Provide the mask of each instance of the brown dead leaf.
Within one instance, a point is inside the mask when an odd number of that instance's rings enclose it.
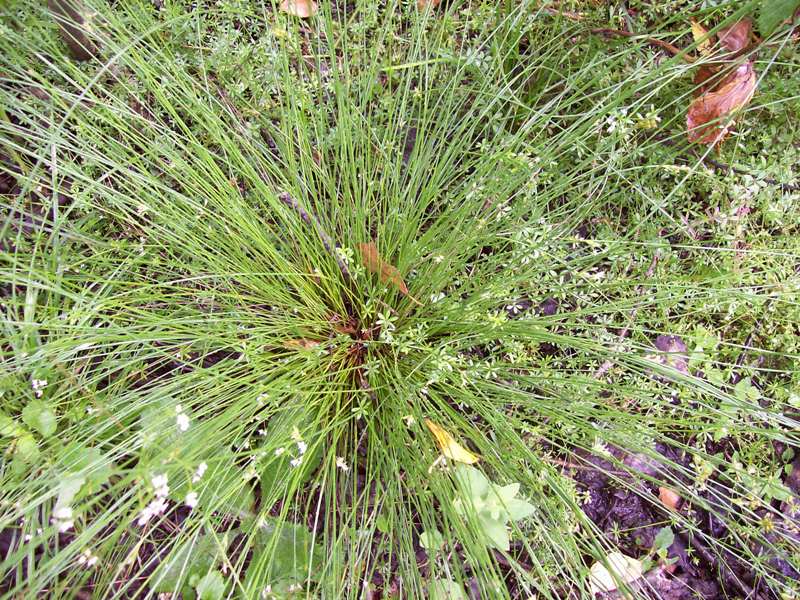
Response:
[[[673,510],[677,510],[677,508],[681,500],[681,498],[679,494],[670,488],[664,487],[659,487],[659,497],[662,503],[667,507]]]
[[[368,243],[358,243],[357,246],[361,255],[364,266],[372,273],[378,273],[382,282],[386,283],[390,283],[397,287],[401,293],[419,305],[420,303],[410,295],[408,289],[402,278],[397,268],[386,262],[380,256],[376,245],[373,241]]]
[[[314,0],[283,0],[279,7],[282,12],[301,18],[308,18],[317,14],[318,10],[318,6]]]
[[[710,145],[717,145],[721,143],[730,130],[730,124],[726,120],[747,105],[752,98],[756,88],[757,80],[752,61],[747,61],[726,77],[712,90],[704,93],[695,99],[690,105],[687,116],[687,127],[689,141],[702,143]]]
[[[718,73],[719,69],[720,68],[709,65],[703,65],[698,68],[693,79],[693,83],[697,86],[693,93],[695,97],[699,96],[707,92],[713,88],[713,82],[708,82],[712,77]]]
[[[300,338],[298,339],[292,339],[288,340],[283,343],[283,347],[287,349],[294,350],[309,350],[315,348],[319,346],[320,342],[312,340],[305,338]]]
[[[432,9],[436,7],[440,4],[441,0],[417,0],[417,4],[418,10],[422,11],[429,7]]]
[[[731,52],[737,52],[746,48],[749,44],[752,26],[750,19],[744,19],[728,27],[721,29],[717,35],[721,45]]]

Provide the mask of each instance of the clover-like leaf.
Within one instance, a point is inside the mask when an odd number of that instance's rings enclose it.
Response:
[[[517,521],[526,518],[535,512],[535,506],[524,500],[514,498],[505,504],[510,520]]]
[[[56,431],[56,415],[42,400],[33,400],[25,406],[22,411],[22,419],[28,426],[37,431],[45,438],[52,436]]]
[[[492,546],[500,550],[507,551],[510,546],[510,534],[504,520],[481,517],[479,521],[482,533],[484,534]]]
[[[225,589],[225,583],[219,571],[213,570],[207,573],[198,583],[196,587],[198,600],[219,600],[223,597]]]
[[[440,549],[444,543],[444,537],[436,528],[431,530],[427,530],[422,532],[419,537],[419,543],[422,548],[434,552]]]
[[[782,22],[791,20],[796,10],[800,10],[800,0],[764,0],[761,5],[758,22],[760,32],[763,37],[768,37]]]

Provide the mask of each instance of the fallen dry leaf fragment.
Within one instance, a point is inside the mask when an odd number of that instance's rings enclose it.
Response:
[[[302,18],[308,18],[317,14],[318,10],[318,7],[314,0],[283,0],[280,5],[280,10],[290,15]]]
[[[730,130],[730,123],[728,119],[748,104],[752,98],[756,88],[757,80],[752,61],[747,61],[722,80],[716,88],[697,97],[690,105],[687,116],[687,127],[689,141],[712,145],[721,143]]]
[[[707,55],[711,53],[712,49],[712,38],[703,39],[708,35],[708,31],[693,18],[691,21],[691,29],[694,41],[697,45],[697,48],[701,55]]]
[[[441,0],[417,0],[417,8],[421,11],[426,9],[426,7],[430,7],[432,9],[436,7],[440,4]]]
[[[688,373],[688,351],[685,343],[679,336],[671,335],[658,335],[654,343],[656,349],[663,353],[658,358],[659,362],[665,366],[672,367],[683,373]]]
[[[673,510],[677,510],[678,505],[680,502],[681,498],[679,494],[670,488],[666,487],[659,487],[659,497],[662,503],[667,507]]]
[[[606,556],[607,567],[603,562],[599,561],[593,564],[590,570],[590,577],[589,582],[593,598],[597,593],[611,592],[617,589],[619,582],[630,583],[642,576],[643,569],[641,562],[633,558],[626,556],[619,552],[612,552]]]
[[[304,338],[297,339],[292,339],[288,340],[283,343],[283,347],[287,349],[294,350],[309,350],[315,348],[319,346],[320,342]]]
[[[479,461],[479,457],[464,448],[454,439],[452,435],[443,428],[429,419],[425,418],[425,424],[434,436],[443,456],[449,459],[466,464],[473,464]]]
[[[386,262],[381,258],[376,245],[373,241],[366,243],[358,243],[357,246],[361,255],[363,265],[372,273],[378,273],[382,282],[386,283],[390,283],[397,287],[401,293],[419,305],[420,303],[410,295],[407,287],[402,278],[398,269]]]
[[[748,19],[744,19],[726,28],[721,29],[717,34],[720,44],[728,50],[732,52],[737,52],[747,47],[749,44],[752,26],[752,22]]]

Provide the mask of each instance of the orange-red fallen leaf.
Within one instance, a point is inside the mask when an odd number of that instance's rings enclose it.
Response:
[[[372,273],[378,273],[382,282],[386,283],[390,283],[397,287],[401,293],[416,303],[421,304],[411,296],[397,268],[386,262],[380,256],[376,245],[373,241],[366,243],[358,243],[357,246],[361,255],[363,265]]]
[[[726,28],[721,29],[717,34],[721,45],[731,52],[737,52],[747,47],[749,44],[752,26],[750,19],[744,19]]]
[[[680,495],[670,488],[664,487],[659,487],[659,497],[662,503],[667,507],[673,510],[677,510],[677,507],[681,499]]]
[[[676,570],[678,565],[674,563],[673,564],[665,565],[662,566],[662,569],[666,572],[670,574],[673,574]]]
[[[756,88],[757,80],[752,61],[748,61],[740,66],[732,73],[726,77],[711,91],[707,91],[695,99],[690,105],[687,116],[687,127],[689,141],[712,145],[721,143],[729,130],[728,118],[746,106],[752,98]]]
[[[426,7],[435,8],[440,4],[441,0],[417,0],[417,6],[419,11],[425,10]]]
[[[293,16],[301,18],[308,18],[317,14],[318,10],[317,4],[312,0],[283,0],[279,7],[281,11]]]
[[[300,349],[307,350],[312,349],[319,346],[320,342],[304,338],[300,338],[298,339],[292,339],[288,340],[283,343],[283,347],[287,349],[294,350]]]
[[[713,83],[708,83],[711,78],[716,75],[719,69],[709,65],[702,65],[697,70],[693,79],[693,83],[697,86],[693,93],[695,97],[699,96],[707,92],[713,87]]]

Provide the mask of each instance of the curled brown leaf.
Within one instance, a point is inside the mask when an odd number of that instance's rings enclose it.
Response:
[[[690,141],[712,145],[721,143],[730,130],[729,118],[748,104],[752,98],[756,88],[757,80],[752,61],[747,61],[738,67],[726,77],[712,91],[707,91],[695,99],[690,105],[687,116],[688,137]]]
[[[308,18],[317,14],[318,10],[318,6],[314,0],[283,0],[279,7],[281,11],[293,16],[301,18]]]
[[[422,11],[426,9],[427,7],[434,8],[440,4],[441,0],[417,0],[417,4],[418,10]]]
[[[732,52],[737,52],[746,48],[749,44],[752,27],[752,23],[750,19],[744,19],[728,27],[721,29],[717,34],[720,44],[728,50]]]
[[[310,350],[315,348],[320,345],[320,342],[313,340],[305,338],[300,338],[298,339],[291,339],[287,340],[283,343],[283,347],[287,349],[294,350]]]
[[[361,255],[363,264],[370,272],[379,274],[381,281],[385,283],[390,283],[399,289],[399,291],[413,301],[419,304],[420,303],[411,296],[405,283],[397,268],[382,259],[374,242],[360,243],[357,246]]]
[[[670,488],[666,487],[659,487],[659,497],[662,503],[667,507],[673,510],[677,510],[679,504],[681,500],[681,498],[679,494]]]

